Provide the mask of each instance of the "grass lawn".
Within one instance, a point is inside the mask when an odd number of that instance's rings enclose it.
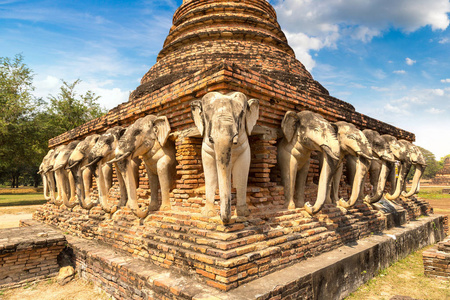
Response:
[[[37,205],[42,204],[46,202],[42,193],[21,193],[19,194],[0,194],[0,207],[11,206],[33,205]]]
[[[424,275],[422,256],[422,252],[430,247],[422,249],[395,263],[388,268],[381,271],[378,276],[369,281],[345,299],[351,300],[374,299],[390,299],[395,296],[407,296],[416,299],[450,299],[450,280],[443,281],[426,277]],[[442,188],[434,188],[422,187],[418,196],[430,203],[434,209],[434,213],[439,214],[446,214],[450,216],[450,194],[442,194]]]
[[[382,299],[390,299],[395,296],[407,296],[416,299],[450,299],[450,281],[440,280],[425,277],[422,259],[422,252],[432,246],[420,250],[393,264],[388,268],[381,271],[378,276],[372,279],[362,286],[355,292],[345,299],[349,300]]]

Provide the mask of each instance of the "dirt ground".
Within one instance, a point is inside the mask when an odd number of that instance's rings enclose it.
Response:
[[[18,227],[21,219],[32,219],[32,213],[36,210],[37,206],[35,205],[31,205],[29,206],[22,206],[4,207],[0,207],[0,229],[5,228]]]
[[[80,278],[76,278],[64,286],[60,286],[53,278],[46,281],[42,281],[37,283],[33,283],[19,288],[2,291],[0,289],[0,300],[28,300],[26,299],[35,300],[90,300],[94,299],[99,300],[104,300],[111,299],[106,293],[92,284]]]

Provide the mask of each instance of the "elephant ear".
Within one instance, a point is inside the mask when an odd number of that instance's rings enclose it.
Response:
[[[167,141],[169,134],[171,130],[169,122],[166,116],[160,116],[155,119],[153,123],[153,129],[161,146],[164,146]]]
[[[284,117],[281,125],[283,133],[286,138],[288,142],[291,142],[295,134],[298,129],[299,122],[299,118],[297,114],[296,113],[292,111],[287,111]]]
[[[202,104],[201,100],[196,100],[192,102],[191,103],[191,112],[193,120],[201,135],[202,137],[204,134],[204,128],[203,113]]]
[[[248,104],[247,108],[246,119],[246,130],[248,135],[251,135],[251,133],[259,117],[259,101],[256,99],[251,99],[246,103]]]

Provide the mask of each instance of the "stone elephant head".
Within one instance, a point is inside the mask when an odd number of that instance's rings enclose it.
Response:
[[[246,192],[250,160],[250,147],[248,141],[248,137],[251,133],[259,117],[259,101],[255,99],[248,100],[247,96],[239,92],[224,94],[217,92],[210,92],[200,100],[196,100],[191,103],[192,115],[195,124],[203,138],[202,149],[202,161],[205,174],[206,198],[206,204],[202,213],[207,216],[213,216],[217,214],[214,208],[214,197],[217,186],[219,187],[220,201],[220,216],[223,223],[228,223],[231,218],[231,179],[233,175],[233,183],[236,188],[236,195],[237,201],[236,212],[238,216],[247,216],[249,212],[246,202]]]
[[[145,218],[151,210],[171,210],[169,194],[175,174],[176,161],[175,156],[175,147],[173,142],[168,140],[169,134],[171,130],[167,117],[161,116],[148,115],[135,121],[136,122],[128,127],[120,139],[115,151],[115,158],[108,163],[118,163],[118,169],[124,179],[128,198],[128,205],[138,218]],[[138,176],[137,169],[140,163],[139,157],[142,157],[147,171],[151,192],[151,198],[149,206],[143,210],[139,208],[137,195],[136,191],[138,186]],[[162,202],[159,205],[158,198],[158,184],[160,185]]]
[[[326,199],[330,185],[332,176],[335,172],[338,165],[340,154],[340,149],[335,130],[332,125],[319,114],[308,111],[297,112],[288,111],[285,115],[281,125],[284,137],[280,142],[278,146],[278,162],[280,166],[282,179],[285,190],[285,196],[286,200],[285,205],[288,208],[302,207],[304,205],[306,211],[310,214],[314,214],[320,211]],[[321,168],[319,180],[317,198],[314,207],[304,201],[304,191],[308,173],[310,156],[312,151],[318,151],[321,155]]]
[[[369,169],[370,177],[370,181],[373,187],[374,191],[373,195],[367,195],[364,199],[364,201],[371,204],[378,202],[382,198],[385,187],[386,182],[390,171],[394,166],[395,160],[394,156],[391,151],[389,146],[386,142],[378,132],[370,129],[364,129],[363,132],[367,138],[372,147],[372,154],[374,158],[371,162]]]
[[[402,191],[404,187],[406,177],[411,167],[412,163],[411,156],[411,152],[407,150],[409,149],[408,144],[410,142],[398,140],[394,137],[390,135],[382,135],[382,138],[385,140],[394,156],[395,160],[399,161],[400,165],[397,180],[395,180],[395,169],[391,170],[391,193],[386,193],[384,197],[388,200],[396,200],[400,196]]]
[[[120,126],[116,126],[109,129],[98,138],[94,146],[88,154],[88,164],[81,168],[86,177],[94,175],[97,185],[99,202],[103,210],[109,213],[114,213],[118,208],[118,206],[112,206],[108,204],[108,193],[113,184],[113,170],[111,165],[106,163],[110,160],[114,158],[115,149],[121,136],[126,130]],[[119,183],[121,192],[121,196],[119,206],[123,206],[126,202],[126,193],[122,178],[119,173],[117,177]],[[89,192],[85,194],[85,203],[90,203],[88,207],[95,205],[91,200],[91,194]]]
[[[408,151],[410,151],[411,164],[415,167],[415,171],[413,179],[411,188],[409,192],[402,192],[402,196],[406,197],[410,197],[419,192],[419,184],[424,171],[427,165],[423,154],[419,148],[413,144],[407,141],[401,140],[400,142],[404,143],[408,146]]]
[[[339,183],[342,175],[343,167],[341,163],[334,177],[331,192],[331,200],[336,203],[345,208],[352,207],[361,195],[364,183],[364,179],[368,171],[369,166],[372,159],[372,149],[368,140],[361,130],[359,130],[355,125],[342,121],[340,121],[333,124],[336,128],[337,138],[338,138],[341,151],[340,162],[345,157],[346,160],[347,178],[352,189],[350,197],[348,201],[342,199],[338,200]]]
[[[79,143],[71,154],[68,161],[66,168],[70,170],[71,173],[74,178],[76,189],[76,195],[72,195],[71,201],[64,204],[69,207],[74,207],[76,204],[75,197],[79,198],[78,199],[78,204],[82,207],[86,209],[90,209],[94,206],[94,202],[85,202],[86,195],[90,195],[90,190],[92,186],[92,173],[90,168],[84,168],[88,163],[88,157],[91,151],[96,144],[100,136],[99,134],[94,134],[87,137]]]
[[[79,140],[75,140],[59,149],[59,153],[55,159],[53,170],[55,172],[56,180],[58,191],[58,197],[56,198],[55,205],[59,206],[63,204],[68,204],[68,207],[72,207],[69,203],[69,198],[76,193],[75,188],[75,183],[72,174],[67,172],[66,168],[70,156],[80,142]]]
[[[55,151],[54,149],[50,149],[43,159],[41,165],[40,163],[38,174],[42,175],[44,194],[45,200],[50,200],[55,196],[51,194],[55,191],[51,188],[54,184],[54,178],[53,174],[51,175],[53,178],[49,178],[50,176],[48,173],[50,159],[55,156]],[[53,166],[51,166],[51,169],[53,169]],[[53,183],[50,182],[53,181]]]

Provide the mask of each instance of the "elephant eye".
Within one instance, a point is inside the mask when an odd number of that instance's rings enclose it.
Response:
[[[319,133],[322,132],[321,128],[315,128],[314,131]]]
[[[347,136],[348,138],[353,140],[357,140],[356,136],[352,134],[353,135],[349,135]]]
[[[140,134],[140,130],[136,130],[133,134],[134,136],[138,136]]]

